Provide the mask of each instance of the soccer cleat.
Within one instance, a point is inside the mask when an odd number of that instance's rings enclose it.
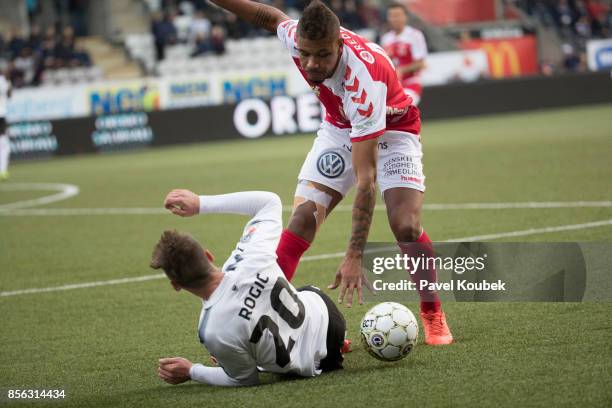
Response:
[[[5,181],[9,179],[9,172],[7,171],[3,172],[0,172],[0,181]]]
[[[343,354],[348,353],[352,351],[351,346],[351,340],[345,338],[341,349],[341,353]]]
[[[446,322],[445,313],[441,312],[422,312],[420,314],[425,334],[425,343],[429,345],[445,345],[453,343],[453,337],[449,328]]]

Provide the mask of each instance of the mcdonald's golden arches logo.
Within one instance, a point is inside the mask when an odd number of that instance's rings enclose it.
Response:
[[[487,53],[489,58],[491,75],[495,78],[500,78],[510,76],[517,76],[521,75],[521,66],[518,54],[516,49],[508,40],[495,43],[491,42],[484,42],[480,45]]]

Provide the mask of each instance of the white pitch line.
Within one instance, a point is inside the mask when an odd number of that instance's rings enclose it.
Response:
[[[149,215],[170,214],[170,212],[163,208],[146,208],[129,207],[125,208],[55,208],[49,209],[45,208],[41,209],[22,209],[7,211],[0,211],[0,216],[74,216],[85,215],[89,216],[102,215]]]
[[[612,201],[576,201],[572,202],[542,202],[490,203],[469,203],[447,204],[425,204],[423,209],[432,210],[451,210],[455,209],[460,210],[468,210],[472,209],[476,210],[489,209],[540,209],[563,208],[603,207],[612,207]]]
[[[9,183],[0,185],[0,191],[36,191],[40,190],[45,191],[59,191],[59,193],[33,199],[14,202],[0,205],[0,214],[3,214],[12,210],[48,204],[59,201],[64,200],[79,194],[79,186],[69,184],[47,183]]]
[[[506,232],[494,234],[473,236],[448,240],[443,242],[466,242],[490,240],[512,237],[517,237],[549,233],[593,228],[612,225],[612,219],[608,219],[586,223],[565,225],[524,230]],[[157,274],[147,275],[137,277],[125,278],[90,282],[43,288],[33,288],[20,290],[0,292],[0,297],[6,297],[27,294],[31,294],[52,292],[95,287],[160,279],[166,276],[162,273]],[[317,261],[319,260],[340,258],[344,256],[344,252],[306,256],[302,258],[301,262]]]
[[[127,283],[139,282],[164,278],[166,275],[162,273],[158,274],[148,275],[137,277],[115,279],[104,281],[98,281],[74,284],[43,288],[34,288],[4,292],[0,292],[0,297],[20,295],[61,291],[86,288],[120,284]]]
[[[504,238],[520,237],[539,234],[586,229],[612,225],[612,219],[604,220],[578,224],[574,224],[550,227],[539,228],[515,231],[494,234],[480,235],[470,237],[458,238],[446,241],[447,242],[468,242],[494,240]]]
[[[528,202],[506,203],[476,203],[424,204],[424,210],[432,210],[436,211],[445,210],[488,210],[511,209],[542,209],[565,208],[603,208],[612,207],[612,201],[577,201],[573,202]],[[56,216],[101,215],[148,215],[171,214],[166,210],[159,207],[141,207],[113,208],[52,208],[30,209],[4,209],[0,205],[0,216]],[[333,211],[352,211],[352,206],[337,206]],[[385,210],[384,204],[380,204],[375,207],[376,211]],[[284,212],[292,212],[292,206],[283,206]],[[19,202],[6,205],[13,205],[26,202]],[[51,198],[52,196],[42,198]]]

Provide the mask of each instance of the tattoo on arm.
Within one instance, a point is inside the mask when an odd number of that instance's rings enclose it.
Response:
[[[366,244],[372,220],[376,197],[376,188],[374,184],[373,186],[364,187],[358,187],[357,194],[354,203],[352,215],[352,234],[349,246],[349,250],[358,254],[362,254]]]
[[[258,5],[257,9],[251,23],[257,26],[273,32],[276,30],[275,22],[277,17],[273,14],[273,11],[277,11],[275,9],[265,5]]]

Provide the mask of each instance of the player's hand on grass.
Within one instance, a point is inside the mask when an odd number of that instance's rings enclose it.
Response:
[[[343,303],[346,295],[346,306],[351,308],[353,300],[353,295],[356,288],[357,291],[359,304],[363,304],[363,288],[364,284],[373,294],[373,288],[365,276],[362,269],[362,258],[359,256],[353,256],[346,254],[336,274],[334,283],[328,286],[328,289],[335,289],[340,287],[340,292],[338,298],[338,303]]]
[[[200,204],[200,200],[198,195],[189,190],[183,189],[174,189],[166,197],[163,206],[177,216],[187,217],[199,214]]]
[[[159,359],[158,374],[161,379],[170,384],[175,385],[185,382],[191,379],[189,372],[193,364],[189,360],[179,357],[175,357],[173,358],[163,358]]]

